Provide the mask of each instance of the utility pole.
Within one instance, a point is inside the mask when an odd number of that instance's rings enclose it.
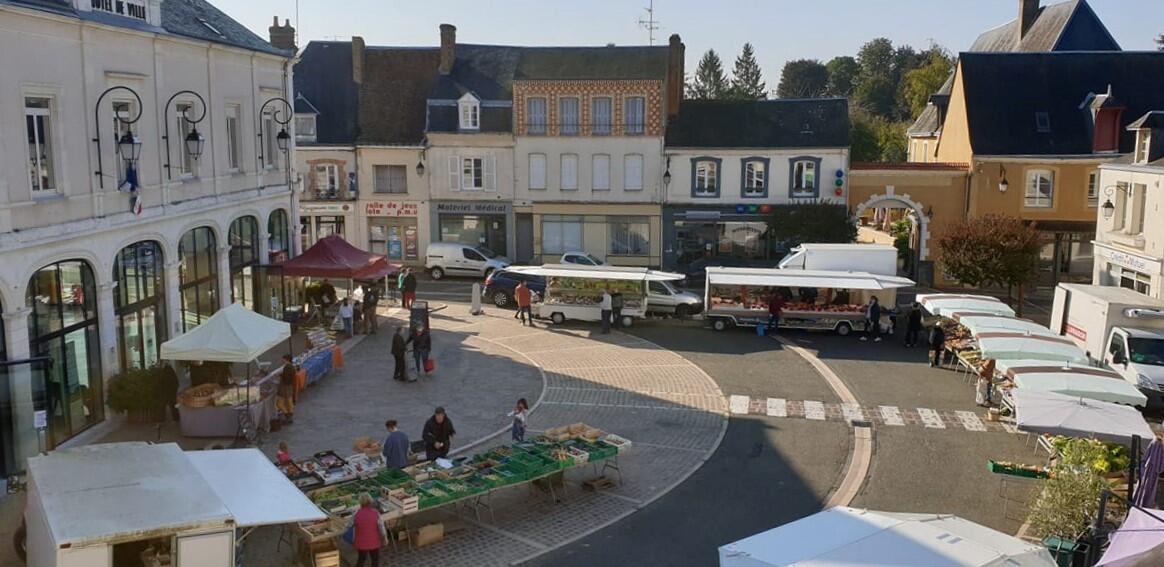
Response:
[[[642,28],[648,31],[649,37],[649,45],[654,45],[655,37],[655,33],[659,28],[658,22],[654,18],[653,0],[650,0],[649,6],[645,10],[647,14],[646,20],[640,17],[637,24]]]

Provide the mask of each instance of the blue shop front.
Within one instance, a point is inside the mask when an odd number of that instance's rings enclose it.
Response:
[[[715,260],[731,265],[762,266],[775,266],[787,251],[787,247],[769,237],[767,221],[771,212],[771,205],[762,204],[712,205],[672,205],[663,207],[663,269],[680,269],[700,260],[709,261]]]

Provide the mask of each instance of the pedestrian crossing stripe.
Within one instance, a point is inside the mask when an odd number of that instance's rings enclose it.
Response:
[[[749,396],[733,395],[729,397],[729,410],[731,414],[738,415],[745,415],[749,413],[750,401]]]
[[[843,403],[841,409],[843,418],[847,421],[864,421],[864,415],[859,405],[850,403]]]
[[[997,432],[1020,433],[1013,423],[987,420],[973,411],[950,411],[927,408],[903,409],[897,406],[882,405],[871,407],[863,407],[857,404],[815,401],[811,400],[797,401],[780,398],[754,398],[743,395],[730,395],[729,400],[729,410],[732,415],[765,415],[769,417],[806,419],[816,421],[868,422],[893,427],[918,426],[936,430],[955,429],[976,432]]]
[[[879,406],[879,411],[883,421],[886,425],[895,426],[904,426],[905,424],[900,410],[894,406]]]
[[[944,429],[946,428],[945,424],[936,411],[928,408],[917,408],[917,411],[925,427],[935,429]]]
[[[767,398],[766,413],[769,417],[787,417],[788,413],[787,408],[787,402],[785,399],[777,398]]]
[[[826,420],[826,415],[824,403],[819,401],[803,401],[804,413],[805,418],[812,420]]]

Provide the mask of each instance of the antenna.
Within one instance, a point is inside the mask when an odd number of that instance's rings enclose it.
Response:
[[[649,44],[654,46],[655,36],[655,31],[659,29],[659,23],[654,17],[653,0],[650,0],[649,6],[645,10],[647,14],[646,20],[640,17],[637,23],[642,28],[648,31],[649,37]]]

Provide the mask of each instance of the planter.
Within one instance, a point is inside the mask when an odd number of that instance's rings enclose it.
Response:
[[[162,408],[150,408],[148,409],[132,409],[127,411],[127,419],[129,423],[155,423],[163,421],[164,415]]]

